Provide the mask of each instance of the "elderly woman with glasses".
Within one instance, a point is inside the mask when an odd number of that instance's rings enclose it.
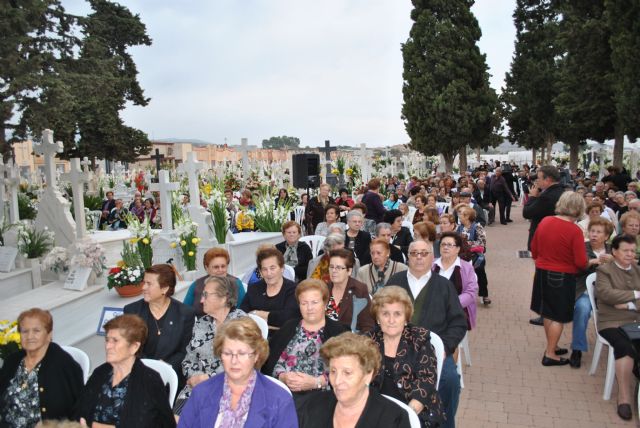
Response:
[[[298,424],[293,400],[289,392],[269,380],[258,370],[267,358],[269,350],[268,344],[256,323],[249,316],[231,320],[222,325],[214,341],[214,355],[222,361],[224,372],[201,383],[195,387],[181,414],[178,427],[193,428],[229,427],[234,428],[297,428]]]
[[[226,321],[246,316],[245,312],[236,308],[237,300],[237,287],[227,276],[211,276],[206,279],[200,298],[205,315],[197,320],[194,326],[191,340],[186,349],[186,355],[182,363],[183,374],[187,380],[186,385],[178,395],[173,411],[176,415],[180,415],[182,409],[195,386],[222,371],[221,361],[213,353],[213,341],[220,326]]]
[[[351,277],[355,260],[352,252],[346,249],[342,249],[330,252],[330,262],[329,266],[330,276],[329,288],[330,292],[328,301],[326,305],[326,313],[329,318],[346,325],[353,331],[365,332],[373,328],[374,321],[369,312],[370,298],[366,285]]]
[[[368,251],[371,240],[371,234],[362,230],[364,224],[365,218],[361,211],[353,208],[347,215],[347,222],[348,228],[345,234],[345,247],[353,251],[362,266],[371,262],[371,258]]]
[[[307,278],[320,279],[328,284],[330,280],[329,265],[329,255],[331,251],[344,248],[345,240],[345,235],[336,231],[328,235],[323,244],[323,249],[320,255],[310,261],[309,264],[307,274]],[[356,259],[352,276],[355,277],[360,265],[357,259]]]
[[[376,329],[366,334],[377,344],[382,356],[382,366],[371,382],[371,386],[382,394],[393,397],[407,404],[419,417],[425,427],[438,426],[444,419],[442,404],[436,389],[437,381],[437,359],[430,341],[430,333],[427,329],[410,324],[414,308],[410,297],[403,288],[396,286],[388,286],[376,292],[372,301],[371,312],[377,323]]]
[[[319,353],[321,345],[332,337],[336,336],[348,330],[346,326],[327,317],[324,310],[329,298],[329,289],[325,283],[317,279],[307,279],[296,286],[296,297],[303,317],[289,320],[283,326],[273,337],[270,342],[270,355],[262,369],[263,374],[271,375],[285,383],[293,393],[295,399],[312,390],[325,388],[328,384],[328,371],[325,367]]]
[[[283,242],[276,244],[276,248],[284,255],[285,264],[294,268],[296,281],[300,281],[306,278],[308,263],[313,257],[311,249],[307,243],[300,241],[302,230],[300,224],[295,221],[287,221],[282,226],[282,233],[285,239]]]
[[[455,232],[446,232],[441,235],[440,242],[440,258],[435,259],[433,265],[433,271],[443,277],[451,281],[454,285],[459,297],[460,303],[464,310],[467,321],[467,326],[469,330],[475,327],[477,310],[476,303],[476,299],[478,291],[478,282],[473,266],[469,262],[462,260],[459,256],[463,241],[461,236]]]

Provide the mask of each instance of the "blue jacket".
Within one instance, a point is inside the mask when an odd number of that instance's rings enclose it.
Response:
[[[256,384],[252,395],[249,413],[244,428],[298,428],[298,420],[293,399],[290,394],[280,386],[274,383],[261,373],[257,373]],[[210,428],[214,426],[219,412],[219,405],[222,397],[225,375],[221,373],[201,383],[195,387],[180,416],[178,427],[183,428]]]

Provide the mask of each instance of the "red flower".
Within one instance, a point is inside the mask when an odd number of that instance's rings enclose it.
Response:
[[[109,275],[112,275],[120,272],[123,270],[119,267],[114,267],[109,270]]]

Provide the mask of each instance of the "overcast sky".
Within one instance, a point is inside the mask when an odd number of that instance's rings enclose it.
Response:
[[[400,116],[402,101],[402,58],[399,45],[406,41],[411,25],[409,0],[314,0],[122,0],[122,4],[141,17],[153,42],[152,46],[132,49],[141,84],[151,101],[147,107],[129,107],[122,113],[126,123],[147,132],[151,139],[174,138],[192,138],[217,143],[239,144],[240,138],[247,137],[250,144],[260,145],[262,139],[280,135],[298,136],[303,146],[319,146],[328,138],[335,145],[357,145],[365,143],[372,147],[407,143],[408,139]],[[491,75],[491,85],[499,91],[510,62],[515,34],[511,16],[516,0],[478,0],[473,8],[483,34],[478,46],[486,55]],[[63,0],[63,5],[72,13],[86,14],[89,9],[82,0]]]

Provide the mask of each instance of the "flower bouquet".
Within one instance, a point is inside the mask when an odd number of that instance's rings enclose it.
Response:
[[[240,232],[246,232],[253,231],[255,226],[254,217],[254,213],[244,207],[241,207],[236,216],[236,229]]]
[[[44,269],[50,270],[59,275],[66,274],[69,269],[69,257],[68,252],[65,248],[56,246],[52,248],[52,249],[42,261],[42,265]]]
[[[151,233],[151,227],[149,217],[146,215],[142,223],[137,216],[131,213],[127,213],[125,220],[129,231],[131,232],[132,236],[129,243],[136,245],[141,262],[141,265],[145,268],[152,266],[153,251],[151,245],[152,238]]]
[[[74,265],[91,268],[93,273],[97,276],[101,276],[106,267],[105,262],[106,260],[104,248],[98,243],[92,239],[86,238],[76,243],[75,247],[76,253],[71,260],[71,264]]]
[[[230,226],[229,216],[229,212],[227,209],[227,202],[223,192],[219,186],[215,186],[211,190],[208,202],[209,209],[212,215],[214,233],[219,244],[222,244],[226,242],[226,236]]]
[[[31,225],[23,221],[22,221],[17,224],[18,236],[18,249],[21,254],[30,259],[42,257],[46,253],[54,246],[54,233],[48,230],[46,226],[42,231],[38,231]]]
[[[20,333],[18,331],[17,321],[0,320],[0,359],[4,360],[13,353],[21,349]]]
[[[124,242],[123,249],[121,253],[122,259],[117,265],[109,270],[107,278],[107,287],[111,289],[115,288],[118,293],[123,297],[132,297],[142,293],[142,282],[144,278],[145,267],[144,269],[140,255],[137,251],[136,244],[129,242]]]
[[[196,270],[196,260],[197,246],[200,240],[197,236],[197,223],[194,222],[186,215],[177,221],[174,229],[178,236],[177,241],[170,244],[172,248],[176,248],[179,244],[181,248],[183,261],[187,271],[192,271]]]
[[[271,189],[262,189],[259,196],[256,199],[255,224],[255,229],[264,232],[281,232],[282,225],[286,222],[292,209],[292,203],[289,199],[284,203],[279,203],[276,207],[274,196]]]

